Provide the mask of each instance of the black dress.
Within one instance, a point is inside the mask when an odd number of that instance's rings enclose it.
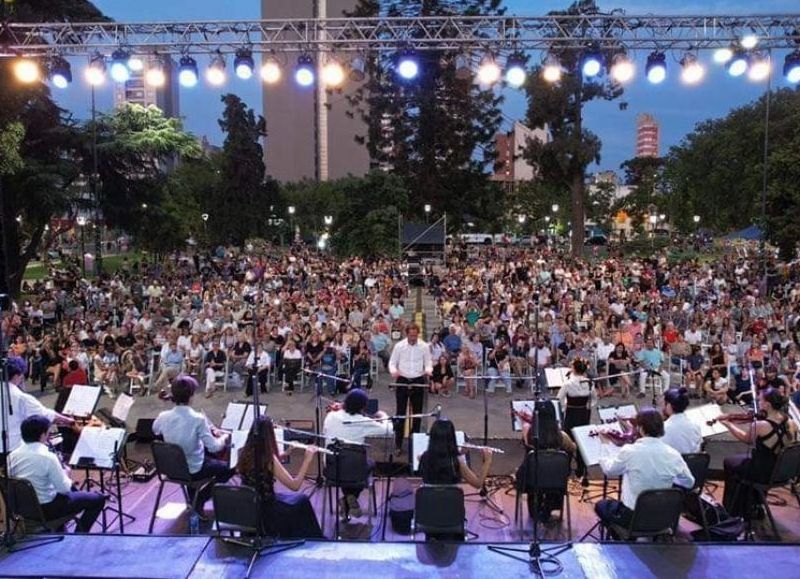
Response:
[[[589,425],[591,421],[591,408],[590,403],[591,399],[591,395],[586,396],[567,396],[564,418],[563,430],[575,441],[572,431],[573,427]],[[576,475],[582,477],[585,473],[586,469],[580,453],[576,453]]]
[[[308,496],[299,492],[274,492],[274,482],[269,474],[265,473],[265,488],[262,498],[262,521],[264,525],[264,532],[285,539],[319,539],[324,538],[315,513]],[[255,482],[251,477],[242,475],[242,483],[253,487]]]

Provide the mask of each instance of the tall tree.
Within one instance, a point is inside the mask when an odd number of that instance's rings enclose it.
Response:
[[[491,90],[482,90],[472,79],[457,79],[453,53],[427,49],[416,54],[419,64],[419,76],[404,82],[397,74],[398,55],[375,56],[368,61],[368,79],[352,98],[351,103],[367,125],[366,134],[358,137],[368,148],[373,165],[403,177],[410,189],[409,210],[420,217],[425,204],[431,204],[437,213],[446,211],[457,223],[465,213],[477,214],[486,206],[486,196],[493,196],[497,207],[502,191],[486,187],[486,169],[495,159],[494,136],[501,124],[500,97]],[[501,0],[360,0],[354,16],[424,16],[502,14]]]
[[[587,166],[600,160],[601,142],[599,137],[583,127],[583,107],[585,103],[597,99],[613,100],[622,94],[622,88],[605,73],[591,80],[583,77],[581,63],[584,53],[592,49],[603,50],[607,64],[618,50],[615,46],[597,46],[589,30],[569,25],[562,34],[577,38],[582,50],[574,49],[576,39],[564,44],[571,48],[560,48],[556,38],[550,53],[557,58],[564,70],[560,82],[553,83],[546,82],[542,75],[543,65],[535,66],[526,85],[528,101],[527,124],[534,129],[548,127],[552,138],[548,143],[531,140],[525,156],[538,168],[542,179],[570,191],[570,208],[572,227],[572,252],[579,255],[583,250],[586,195],[585,179]],[[579,0],[564,11],[552,11],[550,15],[564,15],[601,14],[595,0]]]
[[[636,157],[622,162],[621,167],[625,173],[625,184],[631,188],[631,192],[614,205],[615,212],[621,210],[630,216],[636,227],[643,225],[648,213],[654,208],[660,213],[666,211],[672,216],[676,216],[678,212],[669,204],[668,196],[664,195],[663,178],[664,158]]]
[[[262,202],[266,194],[265,185],[265,169],[261,139],[266,136],[266,124],[262,116],[257,116],[237,95],[225,94],[221,99],[225,106],[219,125],[227,135],[219,159],[222,182],[209,201],[209,235],[214,242],[223,243],[231,242],[241,245],[248,237],[257,233],[261,222],[267,219],[267,211]],[[256,211],[263,208],[263,214]]]

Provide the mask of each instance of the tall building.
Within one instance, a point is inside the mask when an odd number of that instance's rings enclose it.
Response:
[[[659,143],[660,125],[651,114],[640,114],[637,118],[636,156],[637,157],[659,157]]]
[[[535,174],[535,169],[524,157],[524,153],[528,140],[538,140],[542,142],[548,142],[550,133],[545,129],[537,129],[533,130],[516,121],[508,133],[498,133],[495,137],[495,146],[497,153],[493,175],[490,177],[494,181],[501,182],[507,191],[512,192],[516,190],[521,182],[534,180]]]
[[[320,175],[321,179],[335,179],[351,175],[364,175],[369,169],[369,156],[366,146],[355,142],[356,136],[366,136],[366,128],[356,112],[352,111],[347,101],[358,85],[347,79],[341,88],[322,96],[328,100],[323,108],[327,113],[327,132],[323,122],[320,134],[324,138],[319,148],[315,136],[315,95],[316,87],[303,88],[295,84],[292,72],[296,56],[290,55],[284,73],[285,78],[281,82],[265,87],[263,93],[263,108],[267,126],[265,161],[268,174],[280,181],[293,181],[317,178],[317,154],[322,154],[327,172]],[[265,0],[261,0],[262,19],[315,18],[315,0]],[[322,3],[327,18],[341,18],[356,7],[357,0],[316,0]]]
[[[139,71],[131,71],[129,80],[123,83],[115,83],[114,98],[115,107],[119,107],[124,103],[131,103],[146,106],[155,105],[162,111],[165,117],[172,118],[178,118],[180,113],[179,100],[179,85],[177,77],[177,68],[174,61],[169,56],[163,55],[159,57],[165,70],[166,81],[164,85],[160,87],[149,86],[145,81],[145,76],[149,67],[153,66],[156,58],[150,57],[143,58],[144,68]]]

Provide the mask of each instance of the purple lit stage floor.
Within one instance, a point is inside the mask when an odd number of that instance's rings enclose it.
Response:
[[[225,544],[215,538],[176,536],[171,537],[102,535],[81,536],[69,535],[61,542],[22,552],[0,555],[0,577],[162,578],[221,579],[244,577],[248,556],[246,549]],[[254,567],[253,577],[313,579],[362,577],[433,578],[485,578],[532,577],[528,565],[504,557],[487,549],[485,544],[436,545],[413,543],[309,542],[299,548],[260,559]],[[560,557],[564,570],[560,578],[617,578],[682,577],[724,578],[752,576],[796,577],[800,547],[792,545],[762,544],[706,545],[599,544],[575,544]]]

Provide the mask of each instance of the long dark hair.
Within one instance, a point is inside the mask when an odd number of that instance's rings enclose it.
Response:
[[[257,438],[256,432],[260,431],[264,450],[264,455],[262,461],[266,481],[271,482],[273,479],[273,456],[279,456],[276,437],[273,423],[269,417],[265,416],[261,416],[258,420],[258,429],[252,428],[249,433],[245,444],[240,451],[236,468],[241,475],[250,478],[255,474],[255,454]]]
[[[429,444],[425,455],[423,479],[427,482],[437,483],[458,482],[458,451],[454,424],[448,419],[442,418],[436,420],[431,427],[429,433]]]
[[[538,432],[538,449],[544,450],[561,449],[561,435],[556,416],[555,408],[551,402],[537,402],[538,418],[539,423]],[[534,448],[536,442],[534,437],[536,426],[532,425],[528,431],[526,443],[530,448]]]

